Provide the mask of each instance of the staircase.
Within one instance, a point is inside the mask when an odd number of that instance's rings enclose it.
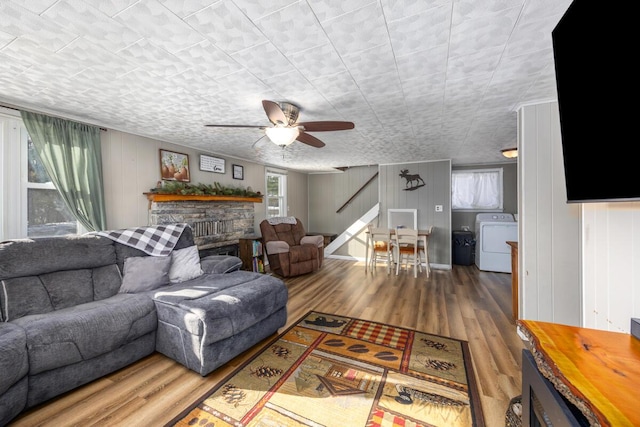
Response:
[[[325,257],[328,257],[340,247],[359,234],[365,229],[368,224],[378,217],[379,213],[380,204],[376,203],[372,208],[358,219],[335,239],[330,244],[325,247],[324,252]]]

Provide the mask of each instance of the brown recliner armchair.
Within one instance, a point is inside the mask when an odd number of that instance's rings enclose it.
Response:
[[[303,225],[299,219],[291,217],[281,217],[262,220],[260,227],[264,246],[268,259],[271,271],[283,277],[290,277],[308,273],[318,270],[322,265],[324,257],[324,240],[322,236],[307,236]]]

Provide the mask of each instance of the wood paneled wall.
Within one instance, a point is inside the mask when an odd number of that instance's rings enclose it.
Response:
[[[302,221],[306,230],[311,231],[308,226],[309,220],[309,200],[308,179],[308,175],[303,173],[292,171],[287,171],[287,189],[288,215],[297,217]],[[266,218],[266,206],[263,206],[263,213]]]
[[[581,204],[566,204],[566,197],[558,105],[554,102],[523,107],[519,112],[519,212],[519,289],[521,318],[581,326],[582,320],[581,235]]]
[[[560,323],[619,332],[630,332],[630,319],[640,317],[640,202],[566,204],[566,197],[558,106],[557,101],[522,107],[518,112],[520,164],[519,168],[520,256],[519,280],[522,318]]]
[[[340,233],[346,229],[353,223],[354,219],[358,218],[368,211],[378,200],[378,178],[374,179],[341,212],[337,212],[354,194],[378,172],[378,166],[364,166],[362,167],[353,167],[341,172],[318,174],[309,174],[309,221],[315,232]]]
[[[307,231],[340,234],[378,202],[378,177],[372,180],[340,213],[336,212],[379,171],[377,166],[351,167],[343,172],[310,174],[308,178],[309,198],[309,222]],[[335,255],[360,259],[364,259],[365,253],[365,242],[364,235],[356,237],[335,252]]]
[[[619,332],[630,332],[630,318],[640,318],[640,202],[618,202],[614,203],[589,203],[583,205],[583,224],[582,228],[583,244],[584,327],[601,329]]]
[[[310,231],[340,233],[380,201],[379,225],[387,226],[387,208],[418,209],[418,223],[419,229],[434,225],[434,235],[430,242],[430,261],[442,268],[451,268],[451,225],[450,221],[451,191],[451,164],[449,160],[439,161],[349,168],[344,173],[316,174],[309,175],[309,199]],[[365,238],[363,234],[355,237],[333,254],[340,256],[365,259]],[[425,182],[425,186],[412,191],[406,190],[406,180],[399,176],[402,169],[407,169],[413,174],[419,174]],[[376,173],[380,174],[341,212],[335,213],[341,206]],[[435,205],[443,205],[442,212],[435,212]]]
[[[429,256],[431,264],[436,264],[440,268],[451,267],[452,236],[451,231],[451,162],[447,160],[402,164],[380,165],[380,223],[383,227],[388,225],[387,216],[387,209],[417,209],[418,229],[425,229],[433,225],[433,232],[429,242]],[[410,191],[411,185],[407,185],[405,178],[400,176],[401,170],[408,170],[410,174],[418,174],[424,180],[425,186]],[[436,205],[442,206],[442,211],[436,212]]]

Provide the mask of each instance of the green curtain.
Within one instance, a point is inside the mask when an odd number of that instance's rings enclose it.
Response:
[[[106,220],[103,181],[100,135],[100,129],[96,127],[40,114],[21,111],[21,116],[42,163],[52,181],[70,210],[81,224],[90,231],[99,231],[106,229]]]

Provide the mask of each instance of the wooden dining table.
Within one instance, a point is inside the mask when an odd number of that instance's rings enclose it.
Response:
[[[418,229],[418,240],[422,243],[421,247],[424,251],[425,255],[426,272],[428,278],[431,271],[429,263],[428,254],[428,244],[429,238],[432,233],[432,228],[430,229]],[[370,254],[374,249],[373,242],[371,242],[369,230],[365,231],[366,237],[366,241],[365,264],[365,274],[370,266],[370,259],[373,259],[373,254],[370,258]],[[395,233],[395,229],[391,229],[392,240]]]

